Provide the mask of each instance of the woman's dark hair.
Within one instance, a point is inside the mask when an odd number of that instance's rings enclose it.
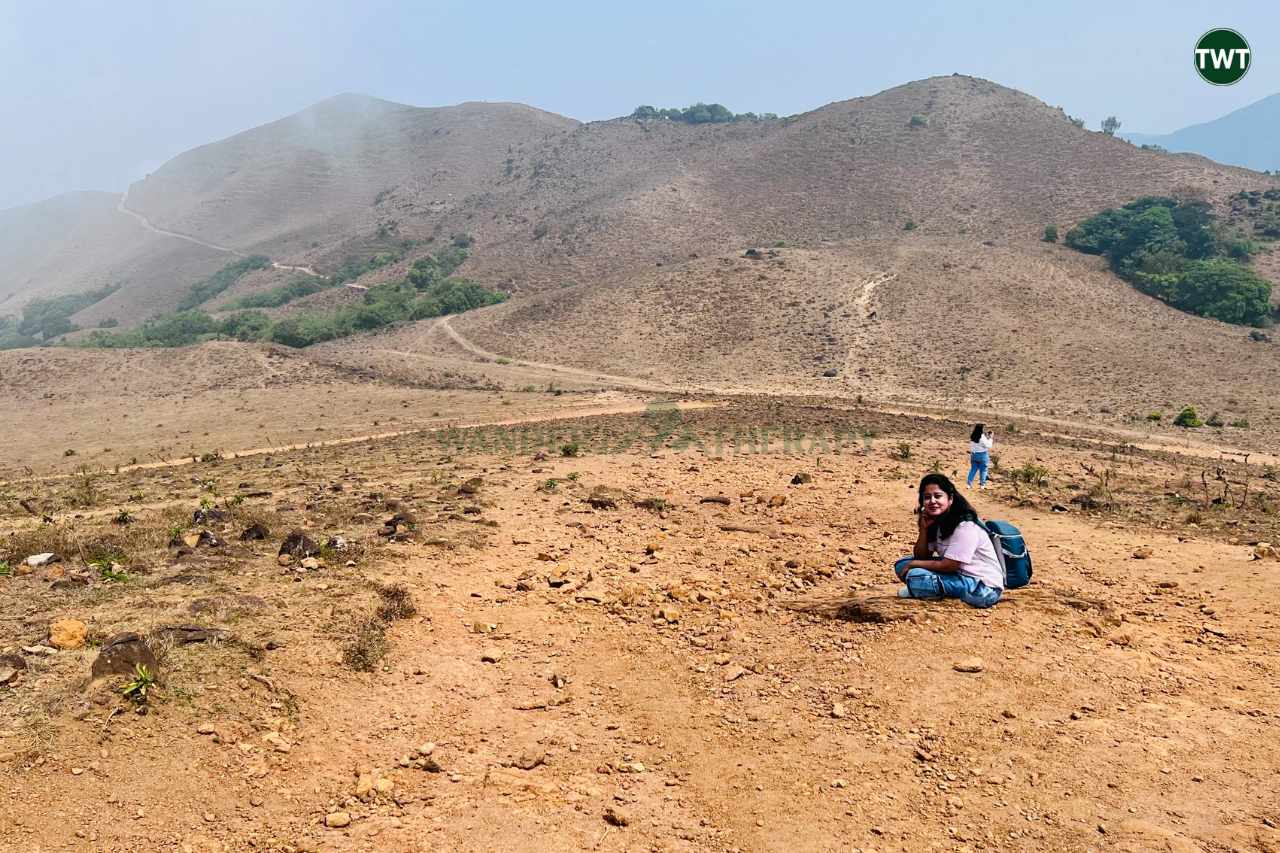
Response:
[[[942,474],[932,473],[923,477],[918,488],[918,506],[922,507],[925,486],[935,485],[942,489],[951,499],[950,505],[934,524],[934,539],[944,539],[950,537],[961,522],[966,521],[981,523],[977,512],[964,496],[957,492],[956,488],[949,478]]]
[[[971,433],[970,440],[973,442],[978,442],[983,437],[985,430],[985,424],[981,423],[976,423]]]

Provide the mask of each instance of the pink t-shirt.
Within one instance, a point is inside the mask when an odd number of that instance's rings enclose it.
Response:
[[[967,519],[958,525],[950,537],[933,541],[933,550],[936,557],[954,560],[961,564],[960,573],[978,579],[989,587],[1002,590],[1004,586],[1003,573],[989,535],[983,527]]]

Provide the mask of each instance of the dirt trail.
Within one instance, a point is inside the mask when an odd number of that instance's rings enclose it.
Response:
[[[233,248],[208,242],[187,234],[161,228],[155,225],[145,216],[127,207],[128,188],[118,202],[117,211],[133,218],[150,232],[178,239],[213,250],[230,254],[240,258],[249,257],[246,253]],[[318,278],[324,277],[309,266],[284,264],[272,261],[271,265],[274,269],[298,272]],[[347,284],[351,289],[366,290],[365,287]]]
[[[865,318],[870,318],[870,304],[876,288],[897,278],[897,272],[884,272],[870,279],[864,283],[857,297],[856,301],[860,314]]]
[[[482,359],[496,362],[502,359],[521,366],[603,382],[623,387],[661,393],[668,393],[692,390],[669,384],[658,384],[632,378],[613,375],[564,366],[512,358],[495,354],[481,348],[454,330],[447,316],[436,321],[436,326],[446,333],[452,341],[468,352]]]

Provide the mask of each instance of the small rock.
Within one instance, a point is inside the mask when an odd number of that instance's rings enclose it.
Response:
[[[216,731],[215,727],[212,723],[206,722],[197,725],[195,730],[197,734],[204,735],[213,735]]]
[[[374,776],[370,773],[363,773],[358,777],[354,795],[361,800],[368,800],[372,795],[374,790],[375,782]]]
[[[24,562],[26,566],[33,568],[39,568],[44,567],[56,562],[61,562],[61,557],[53,553],[40,553],[42,554],[28,556]]]
[[[798,472],[793,477],[791,481],[791,485],[801,485],[810,483],[812,480],[812,476],[806,472]]]
[[[503,657],[503,652],[498,649],[487,649],[481,653],[481,661],[487,663],[493,663],[495,664],[501,661]]]
[[[70,650],[82,648],[85,644],[87,636],[87,626],[84,622],[74,619],[60,619],[51,623],[49,631],[50,644],[57,649]]]
[[[732,666],[726,670],[724,678],[725,682],[732,682],[742,677],[747,673],[746,669],[740,666]]]
[[[300,563],[300,568],[307,570],[318,570],[321,566],[321,562],[316,557],[306,557]]]
[[[531,770],[545,763],[546,759],[545,752],[534,750],[527,750],[519,755],[514,761],[514,765],[520,769],[525,770]]]
[[[972,657],[958,661],[953,664],[953,669],[958,672],[967,673],[981,673],[984,669],[984,665],[982,660],[976,657]]]
[[[1135,550],[1132,555],[1134,559],[1148,559],[1153,556],[1154,552],[1151,547],[1143,546]]]
[[[613,806],[610,806],[605,809],[603,816],[605,821],[613,826],[620,827],[627,827],[630,823],[630,816],[625,812]]]
[[[423,757],[432,755],[436,747],[435,742],[427,742],[418,747],[417,750],[418,754]]]
[[[341,828],[349,826],[351,822],[351,815],[346,812],[334,812],[327,815],[325,819],[325,825],[329,828]]]
[[[844,719],[847,715],[846,707],[841,703],[838,702],[833,704],[830,713],[831,717],[837,719]]]

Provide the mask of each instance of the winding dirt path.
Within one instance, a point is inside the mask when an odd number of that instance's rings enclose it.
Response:
[[[466,351],[480,358],[496,362],[501,359],[512,364],[545,371],[612,384],[623,387],[659,393],[668,393],[695,390],[669,384],[656,384],[633,378],[602,373],[564,366],[525,360],[502,356],[483,349],[464,337],[453,328],[447,316],[437,319],[436,324],[453,342]]]
[[[153,233],[178,239],[212,250],[230,254],[240,258],[249,257],[246,253],[233,248],[205,241],[190,235],[158,227],[145,216],[127,207],[128,188],[118,202],[117,211],[133,218],[145,229]],[[324,277],[312,268],[304,265],[290,265],[272,261],[271,267],[278,270],[292,271],[318,278]],[[347,283],[346,286],[352,289],[367,290],[362,286]]]

